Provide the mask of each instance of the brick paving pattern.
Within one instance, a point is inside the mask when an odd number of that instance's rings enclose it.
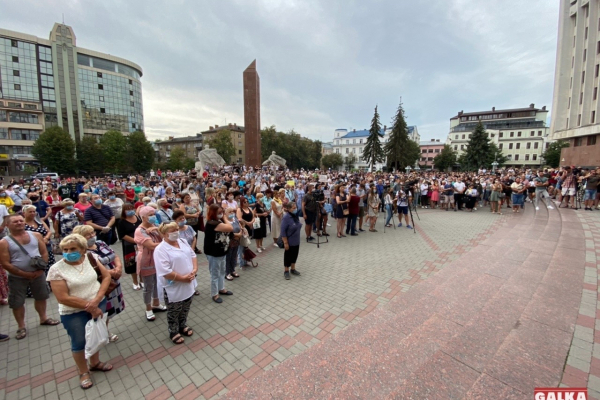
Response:
[[[18,341],[14,338],[16,325],[8,307],[0,307],[0,332],[11,334],[11,340],[0,344],[0,362],[9,366],[0,371],[0,398],[13,399],[45,398],[76,399],[110,396],[119,399],[208,399],[219,396],[334,335],[443,268],[486,240],[507,216],[499,217],[483,211],[466,214],[433,210],[420,210],[416,234],[404,227],[383,231],[381,217],[378,222],[379,232],[341,239],[330,237],[330,243],[318,247],[302,242],[298,267],[303,275],[284,282],[282,264],[283,252],[266,241],[268,251],[257,256],[259,267],[241,271],[242,277],[225,286],[235,293],[220,305],[211,301],[209,294],[209,276],[204,256],[199,257],[200,264],[198,281],[201,295],[194,298],[188,323],[197,332],[181,346],[172,345],[167,337],[166,315],[159,313],[154,323],[145,322],[141,292],[132,291],[129,277],[122,278],[126,305],[126,310],[111,321],[110,330],[121,338],[101,351],[101,359],[110,361],[115,367],[111,373],[93,375],[95,386],[87,391],[81,390],[64,327],[39,327],[32,301],[27,301],[28,338]],[[48,306],[49,317],[58,317],[56,301],[52,298]],[[328,231],[335,233],[334,225]],[[120,253],[119,244],[114,248]]]

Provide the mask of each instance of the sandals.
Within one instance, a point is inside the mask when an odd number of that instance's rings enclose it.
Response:
[[[146,311],[146,317],[147,321],[155,321],[155,316],[153,312],[154,311]]]
[[[224,291],[219,291],[219,294],[222,295],[226,295],[228,296],[233,295],[233,292],[226,290]]]
[[[201,293],[197,290],[194,291],[194,296],[199,296],[200,294]]]
[[[152,306],[152,311],[155,312],[165,312],[167,311],[167,307],[164,305],[161,305],[157,306]]]
[[[40,325],[45,326],[55,326],[60,324],[60,321],[52,319],[53,318],[48,318],[48,319],[41,323]]]
[[[183,344],[185,340],[184,339],[181,335],[182,334],[176,333],[171,339],[172,342],[177,345]]]
[[[91,367],[90,366],[90,371],[94,371],[107,372],[112,370],[113,368],[114,367],[110,364],[102,362],[98,362],[95,366]]]
[[[180,330],[180,334],[181,334],[185,336],[192,336],[194,332],[193,331],[190,327],[187,326]]]
[[[19,340],[24,339],[27,335],[27,329],[25,328],[20,328],[22,329],[18,329],[16,333],[16,339]]]
[[[80,381],[80,387],[84,390],[86,390],[92,387],[93,386],[93,382],[92,382],[90,373],[89,371],[79,375],[81,380],[86,374],[88,377],[89,378],[82,380],[84,381]]]
[[[225,279],[229,281],[233,281],[234,279],[232,275],[231,274],[227,274],[229,275],[226,275]]]
[[[119,340],[119,339],[118,335],[109,333],[109,342],[115,342]]]
[[[235,273],[230,274],[235,278],[239,278],[241,276],[239,274],[234,272]]]

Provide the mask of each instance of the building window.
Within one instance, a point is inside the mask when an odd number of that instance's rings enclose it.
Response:
[[[516,145],[516,149],[520,149],[520,144],[522,143],[517,143]]]
[[[428,153],[433,153],[433,149],[428,149]]]
[[[238,133],[238,139],[241,139],[241,133]]]
[[[349,144],[349,140],[346,140],[346,144]]]
[[[356,144],[356,139],[353,139],[353,144]]]
[[[435,149],[434,153],[435,152],[436,153],[440,153],[440,149]]]
[[[461,145],[460,148],[462,150],[464,150],[464,145]]]
[[[571,99],[571,97],[569,97],[568,102],[568,108],[566,109],[570,109]]]
[[[130,90],[129,92],[131,97],[132,96],[134,95],[133,90]]]
[[[503,138],[503,132],[500,132],[499,134],[499,138]]]
[[[238,154],[242,154],[242,150],[238,150]]]
[[[362,144],[363,143],[363,139],[360,139],[359,142],[359,144]]]
[[[455,135],[455,139],[457,140],[458,139],[458,135]]]
[[[352,153],[356,154],[354,153],[356,153],[356,148],[352,148]]]
[[[14,84],[14,90],[19,90],[20,92],[21,88],[21,85],[19,84]]]
[[[345,153],[348,154],[349,154],[349,148],[345,148]]]
[[[463,139],[465,139],[465,135],[463,133],[462,138]]]
[[[426,153],[427,151],[427,149],[422,149],[422,153]]]
[[[509,149],[513,149],[513,143],[509,143]]]
[[[12,56],[12,62],[17,63],[19,63],[19,57],[17,56]]]
[[[517,134],[518,137],[521,137],[522,133],[522,132],[519,131]]]
[[[600,69],[600,64],[596,64],[595,69],[595,77],[597,78],[599,77]]]
[[[597,112],[593,111],[592,111],[591,115],[591,119],[590,123],[594,124],[595,122],[595,113]]]
[[[105,113],[105,111],[106,113],[105,108],[100,108],[100,113]]]
[[[538,149],[538,147],[539,143],[537,142],[535,142],[534,145],[534,149]]]
[[[18,43],[17,40],[11,40],[11,46],[14,47],[18,47]]]
[[[578,117],[578,126],[581,126],[581,114],[579,114]]]
[[[501,151],[503,148],[503,143],[500,143],[498,147]]]
[[[454,145],[454,150],[458,150],[458,145]]]
[[[341,153],[339,152],[339,148],[337,148],[335,149],[337,154]]]
[[[133,83],[131,79],[129,79],[129,84],[132,85],[132,83]]]
[[[592,135],[594,136],[588,136],[587,139],[587,145],[590,146],[595,145],[596,143],[596,135]]]
[[[588,27],[585,28],[584,40],[587,40],[588,36]]]
[[[99,96],[99,100],[100,102],[104,102],[104,96]]]
[[[598,87],[595,87],[594,89],[593,96],[593,100],[596,100],[597,98]]]
[[[583,138],[579,137],[581,138],[575,138],[574,141],[574,147],[578,147],[583,145]]]
[[[132,128],[136,128],[136,124],[134,123],[132,123]],[[184,146],[187,147],[187,144]]]
[[[98,84],[98,88],[99,90],[103,90],[103,84]]]
[[[97,72],[97,76],[98,78],[102,78],[103,76],[101,72]]]
[[[531,147],[531,142],[527,142],[526,147],[526,149],[530,149]]]
[[[584,49],[583,56],[583,62],[584,62],[586,61],[587,49]]]
[[[18,70],[13,70],[13,76],[19,77],[20,75],[20,71]]]
[[[525,161],[529,161],[530,156],[531,155],[527,154],[525,156]]]
[[[581,105],[583,101],[583,92],[581,92],[580,95],[579,104]]]
[[[542,136],[542,131],[538,131],[538,136]]]
[[[535,136],[535,131],[531,131],[530,134],[530,136]]]
[[[583,84],[585,80],[585,71],[582,71],[582,76],[581,83]]]
[[[130,104],[133,108],[135,103],[133,101],[132,100],[130,103]]]
[[[514,160],[516,161],[519,160],[519,154],[515,154]]]
[[[534,161],[538,160],[537,159],[537,154],[533,154],[532,159]]]
[[[362,154],[363,152],[363,148],[361,148],[363,147],[359,148],[359,153]]]
[[[514,132],[510,132],[510,137],[514,137]]]

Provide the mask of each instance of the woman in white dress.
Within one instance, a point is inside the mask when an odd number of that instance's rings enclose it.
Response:
[[[274,246],[277,247],[277,242],[280,235],[280,231],[282,218],[283,214],[283,203],[285,196],[285,189],[280,189],[276,195],[271,203],[271,229],[272,237],[274,242]]]

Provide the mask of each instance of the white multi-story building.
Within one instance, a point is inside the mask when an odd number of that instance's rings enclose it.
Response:
[[[570,146],[562,150],[560,165],[596,166],[600,165],[600,142],[600,123],[599,119],[600,107],[598,100],[598,89],[600,77],[600,4],[598,0],[560,0],[559,25],[551,128],[552,140],[569,140]]]
[[[481,120],[492,142],[496,144],[503,155],[508,158],[506,165],[519,166],[539,166],[544,164],[541,155],[547,147],[550,141],[549,134],[550,130],[546,123],[548,111],[545,106],[539,109],[533,103],[527,108],[497,110],[493,108],[487,111],[466,113],[462,111],[450,119],[450,130],[446,142],[459,156],[466,150],[472,132]]]
[[[369,135],[369,130],[359,130],[353,129],[349,131],[346,129],[336,129],[334,133],[333,146],[333,153],[341,154],[344,159],[353,154],[356,158],[354,165],[356,169],[364,170],[368,170],[369,166],[362,158],[364,149]],[[408,132],[409,138],[418,143],[420,136],[416,126],[408,126]],[[385,126],[380,133],[382,146],[386,144],[389,139],[392,129]],[[376,170],[380,170],[386,165],[386,161],[375,164]]]

